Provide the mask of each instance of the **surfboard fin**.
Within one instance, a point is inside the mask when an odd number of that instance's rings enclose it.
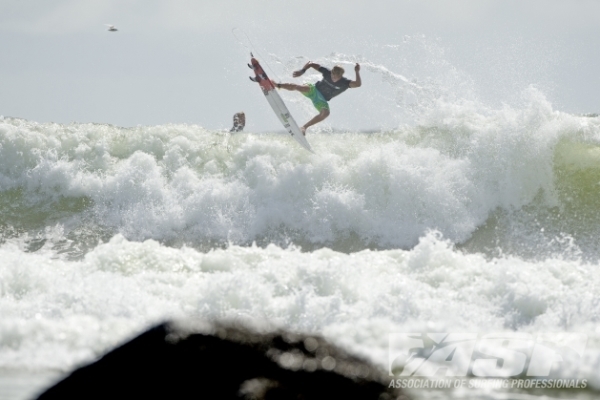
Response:
[[[259,82],[255,79],[257,78],[251,77],[249,77],[250,80],[254,82]]]
[[[247,64],[247,66],[251,69],[253,69],[253,66],[251,64]]]

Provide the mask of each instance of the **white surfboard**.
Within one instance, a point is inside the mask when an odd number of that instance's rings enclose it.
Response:
[[[314,153],[310,145],[287,108],[270,79],[269,79],[257,60],[252,56],[250,66],[254,71],[256,77],[250,79],[259,84],[265,96],[271,107],[289,134],[303,147],[307,150]]]

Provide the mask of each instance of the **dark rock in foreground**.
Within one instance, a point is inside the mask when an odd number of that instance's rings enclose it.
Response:
[[[405,398],[398,389],[388,388],[389,381],[381,372],[365,361],[353,356],[317,337],[280,332],[260,333],[239,325],[215,324],[202,322],[190,323],[167,322],[157,326],[112,351],[94,363],[79,369],[41,395],[38,399],[131,399],[154,398],[177,399],[328,399],[390,399]]]

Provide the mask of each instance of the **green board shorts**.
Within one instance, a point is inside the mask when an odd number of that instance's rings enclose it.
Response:
[[[320,112],[324,109],[330,110],[328,103],[320,92],[316,88],[313,84],[308,84],[309,88],[309,91],[305,93],[303,91],[303,95],[309,98],[312,102],[315,108]]]

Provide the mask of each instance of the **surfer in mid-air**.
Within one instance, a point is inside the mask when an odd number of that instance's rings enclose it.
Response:
[[[319,113],[300,128],[304,136],[309,127],[323,120],[329,116],[330,112],[328,101],[343,92],[349,88],[356,88],[361,87],[360,66],[357,62],[354,68],[356,76],[355,80],[351,80],[343,76],[344,72],[343,68],[337,65],[330,70],[320,65],[309,61],[301,70],[293,71],[293,77],[298,77],[304,74],[309,68],[313,68],[322,73],[323,79],[315,84],[300,85],[288,83],[274,83],[277,88],[284,89],[292,91],[297,90],[310,99]]]

